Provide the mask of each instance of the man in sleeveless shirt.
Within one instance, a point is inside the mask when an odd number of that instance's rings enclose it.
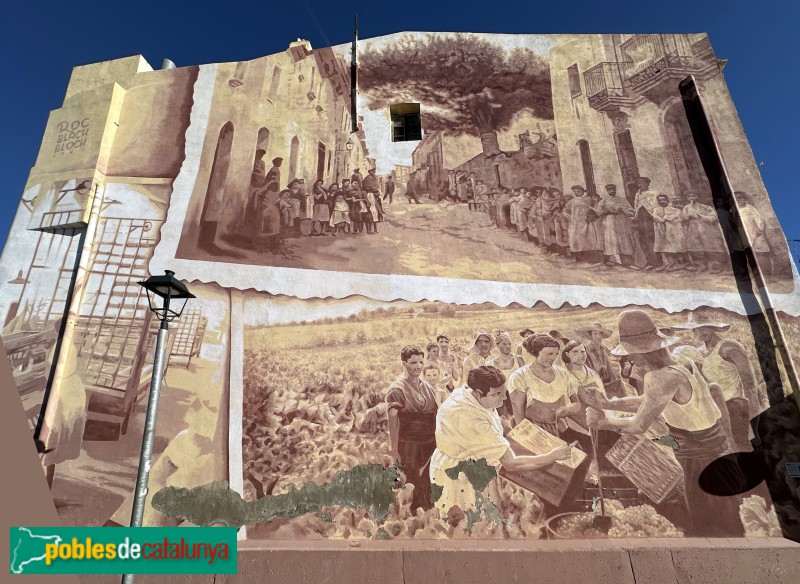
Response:
[[[691,330],[694,334],[705,346],[701,369],[707,379],[719,385],[722,391],[729,416],[734,449],[738,452],[751,452],[749,421],[766,408],[761,406],[759,398],[758,385],[746,351],[740,343],[732,339],[724,339],[719,335],[729,329],[730,324],[706,320],[697,320],[691,315],[688,322],[673,326],[677,330]]]
[[[678,443],[675,455],[684,472],[684,492],[692,523],[689,529],[691,536],[728,537],[742,537],[743,530],[738,511],[740,500],[735,496],[715,496],[700,486],[700,476],[707,466],[732,451],[720,421],[721,413],[714,401],[702,374],[692,366],[691,370],[677,364],[667,348],[678,341],[660,332],[649,316],[641,310],[626,310],[620,314],[618,324],[620,344],[612,351],[612,355],[629,355],[631,360],[644,374],[643,395],[609,400],[599,393],[593,395],[593,408],[587,411],[587,420],[594,429],[611,430],[626,434],[641,435],[660,417],[667,424],[670,434]],[[721,492],[741,492],[736,490],[744,481],[736,465],[715,465],[717,471],[712,479],[715,489]],[[635,416],[624,418],[606,418],[605,410],[632,412]]]
[[[427,470],[428,462],[436,447],[435,433],[437,406],[435,390],[425,381],[420,378],[424,363],[424,352],[417,346],[405,346],[401,351],[401,359],[405,372],[389,386],[386,398],[388,413],[388,427],[393,455],[401,462],[407,483],[414,485],[411,507],[412,515],[418,508],[427,509],[432,508],[430,479]]]

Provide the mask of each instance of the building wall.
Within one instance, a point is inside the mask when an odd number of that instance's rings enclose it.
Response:
[[[432,367],[429,413],[447,403],[478,360],[472,349],[478,330],[512,352],[489,354],[516,368],[535,359],[521,345],[525,328],[549,335],[552,349],[574,339],[587,346],[592,328],[605,339],[600,352],[610,360],[597,390],[649,396],[644,373],[611,349],[630,341],[624,320],[632,309],[653,326],[647,334],[684,364],[708,374],[698,388],[728,383],[734,374],[713,378],[713,358],[697,330],[712,327],[732,357],[743,395],[715,394],[723,443],[751,450],[748,421],[755,417],[765,475],[764,481],[711,501],[682,478],[689,470],[663,424],[631,429],[624,439],[602,446],[612,484],[613,537],[730,537],[794,534],[798,504],[782,469],[794,459],[800,418],[793,395],[800,313],[793,265],[712,51],[703,35],[490,35],[403,33],[360,42],[357,132],[351,126],[349,45],[316,50],[299,40],[280,53],[248,61],[153,71],[139,56],[75,69],[62,107],[52,113],[0,263],[0,309],[4,340],[32,429],[41,414],[47,466],[65,524],[125,524],[130,516],[135,460],[152,366],[154,327],[139,280],[172,268],[197,296],[173,326],[150,490],[166,505],[151,500],[144,519],[150,526],[200,523],[195,509],[179,509],[169,487],[193,489],[221,479],[248,502],[290,492],[303,499],[275,520],[248,514],[241,537],[251,539],[526,539],[592,536],[587,517],[597,490],[589,475],[590,433],[578,433],[580,464],[556,466],[527,478],[478,464],[486,483],[462,473],[466,510],[429,508],[433,500],[419,500],[429,470],[403,450],[398,468],[390,431],[390,386],[406,370],[399,356],[406,345],[426,350],[444,333],[454,362]],[[766,234],[767,246],[755,249],[772,295],[754,297],[762,281],[745,282],[742,245],[709,251],[698,266],[689,250],[661,250],[665,264],[654,270],[626,251],[609,252],[606,234],[642,238],[633,221],[611,229],[597,209],[580,214],[582,201],[557,194],[575,183],[606,198],[605,183],[616,183],[623,197],[630,181],[647,176],[656,192],[685,197],[688,184],[710,206],[711,192],[686,129],[677,82],[694,74],[734,188],[753,194],[750,225]],[[544,215],[505,196],[475,207],[455,201],[406,201],[402,194],[412,176],[421,194],[447,179],[450,170],[475,174],[490,187],[548,187],[557,201]],[[391,143],[387,107],[398,100],[421,103],[423,141]],[[539,455],[570,435],[565,427],[527,425],[544,443],[526,442],[524,425],[506,414],[504,431]],[[310,190],[318,176],[326,186],[375,168],[379,191],[335,191],[315,201]],[[398,183],[392,203],[379,204],[389,173]],[[776,306],[789,343],[758,303]],[[43,414],[38,407],[48,381],[53,390]],[[629,159],[622,160],[620,135],[630,136]],[[722,236],[722,220],[712,216],[707,229]],[[348,205],[329,219],[339,194]],[[563,399],[580,392],[570,381]],[[307,189],[288,187],[302,177]],[[278,157],[280,179],[270,168]]]

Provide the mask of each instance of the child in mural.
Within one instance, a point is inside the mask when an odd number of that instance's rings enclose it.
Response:
[[[603,345],[603,341],[611,336],[613,332],[597,322],[589,326],[575,331],[579,337],[587,339],[586,349],[588,366],[599,374],[606,394],[613,397],[623,397],[627,393],[622,381],[620,369],[611,357],[611,351]]]
[[[281,228],[287,230],[291,228],[293,224],[294,210],[294,205],[291,198],[291,191],[287,189],[280,192],[278,206],[280,214]]]
[[[718,273],[722,270],[725,257],[726,247],[723,235],[716,212],[713,207],[698,202],[698,195],[690,190],[686,195],[687,203],[681,211],[686,231],[687,250],[690,264],[686,269],[705,271],[712,273]]]
[[[683,218],[680,209],[670,205],[670,198],[666,195],[662,194],[657,196],[658,207],[652,211],[652,219],[654,223],[654,251],[660,254],[663,262],[662,266],[658,267],[653,271],[664,271],[669,272],[677,270],[682,267],[681,255],[687,251]]]
[[[388,426],[392,452],[402,464],[406,482],[414,485],[411,512],[415,513],[418,508],[425,510],[432,508],[430,480],[426,468],[436,446],[435,435],[436,414],[438,407],[436,391],[428,382],[420,378],[424,363],[424,355],[421,349],[415,346],[404,346],[400,355],[405,372],[388,387],[386,399],[388,411]]]
[[[323,186],[323,179],[317,179],[314,183],[312,189],[312,195],[314,203],[312,218],[313,223],[312,236],[320,236],[329,233],[330,210],[329,201],[328,201],[330,194]]]
[[[442,489],[441,494],[435,504],[443,517],[454,505],[466,511],[476,506],[476,493],[464,472],[452,478],[445,472],[463,461],[485,459],[490,466],[521,472],[535,470],[569,458],[571,454],[570,446],[560,446],[542,455],[522,456],[515,454],[504,434],[502,423],[496,408],[501,408],[506,396],[505,376],[498,368],[490,366],[481,366],[470,371],[464,385],[456,389],[440,408],[436,416],[435,437],[435,448],[430,461],[429,481]]]
[[[331,232],[334,236],[342,232],[349,233],[351,225],[350,212],[350,208],[345,198],[345,194],[342,192],[337,192],[335,196],[333,211],[330,218],[329,225],[335,229]]]

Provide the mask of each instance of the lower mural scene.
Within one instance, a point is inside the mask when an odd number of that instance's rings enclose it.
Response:
[[[753,333],[746,317],[721,309],[704,308],[672,314],[643,307],[609,308],[464,306],[435,303],[378,303],[360,299],[307,301],[247,294],[244,313],[241,464],[243,498],[235,494],[238,516],[230,522],[245,526],[248,539],[476,539],[630,537],[714,537],[781,536],[782,532],[768,484],[724,456],[753,451],[751,421],[770,408],[766,379],[776,379],[783,399],[780,366],[767,371],[756,355]],[[164,506],[163,491],[153,502],[161,511],[180,515],[180,505]],[[791,397],[790,415],[797,416]]]

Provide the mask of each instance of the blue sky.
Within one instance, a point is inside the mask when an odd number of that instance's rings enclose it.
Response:
[[[724,74],[757,161],[763,163],[761,174],[788,239],[800,238],[800,199],[797,195],[798,137],[800,133],[800,117],[797,112],[800,76],[796,59],[800,53],[800,2],[690,1],[655,2],[517,1],[471,3],[466,1],[353,1],[319,2],[308,0],[285,2],[152,2],[145,0],[126,2],[77,1],[69,2],[14,3],[3,7],[4,32],[0,40],[0,55],[4,79],[0,93],[3,138],[0,142],[0,170],[5,178],[0,193],[0,242],[5,240],[31,166],[34,164],[49,111],[60,106],[73,66],[141,53],[156,68],[166,56],[179,66],[250,59],[284,50],[296,37],[308,38],[315,47],[349,42],[352,34],[354,12],[359,14],[360,37],[365,38],[406,30],[517,33],[708,32],[718,57],[730,60]]]

